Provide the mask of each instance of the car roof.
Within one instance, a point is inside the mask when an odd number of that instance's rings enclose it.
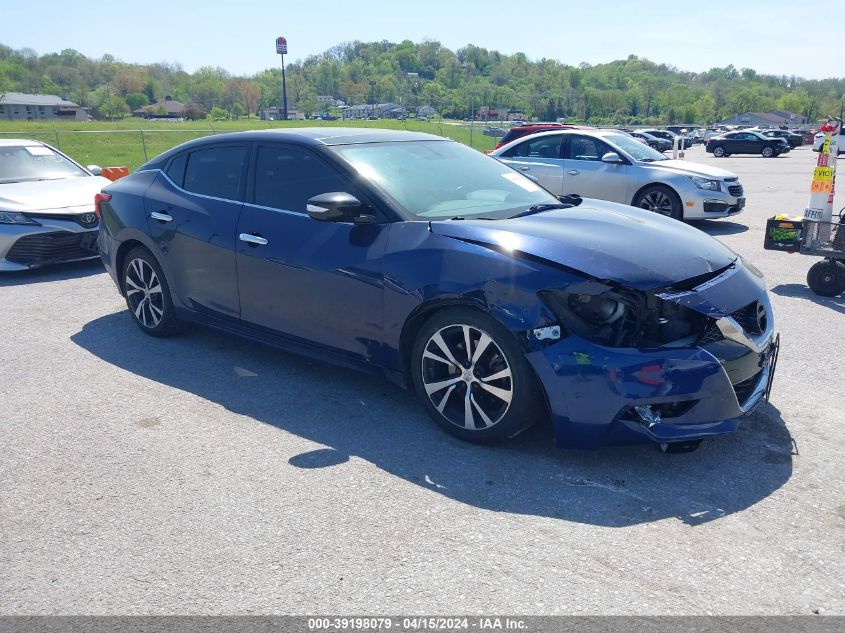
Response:
[[[0,146],[41,146],[46,145],[39,141],[28,139],[13,139],[0,139]]]
[[[277,141],[285,140],[308,145],[322,145],[326,146],[365,143],[401,141],[436,140],[449,140],[438,136],[425,133],[375,128],[315,127],[258,130],[221,134],[199,139],[208,142],[212,139],[216,140]]]
[[[141,170],[156,166],[178,153],[203,146],[231,142],[259,142],[263,141],[286,142],[308,146],[332,146],[358,144],[393,142],[428,141],[455,142],[450,139],[426,133],[376,128],[312,127],[267,129],[211,135],[189,141],[166,151],[139,168]]]

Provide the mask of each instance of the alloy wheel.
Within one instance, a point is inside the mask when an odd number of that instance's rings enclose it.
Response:
[[[143,258],[135,258],[129,264],[126,269],[125,281],[126,295],[129,306],[136,320],[146,328],[151,329],[159,325],[164,314],[164,297],[162,287],[154,269]]]
[[[660,190],[651,190],[640,201],[639,206],[644,209],[671,217],[673,210],[672,200],[666,193]]]
[[[424,389],[432,405],[449,422],[466,430],[472,431],[490,428],[502,420],[510,407],[513,397],[513,381],[511,368],[503,351],[488,333],[474,326],[463,324],[454,324],[439,329],[427,340],[422,357],[421,375]]]

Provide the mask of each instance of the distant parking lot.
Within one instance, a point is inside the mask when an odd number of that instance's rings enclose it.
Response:
[[[766,274],[782,344],[772,403],[763,406],[734,435],[705,443],[692,454],[664,455],[651,446],[584,452],[557,450],[541,426],[500,447],[476,447],[448,437],[429,420],[413,395],[380,380],[307,360],[197,326],[181,337],[157,341],[140,333],[100,263],[86,263],[0,276],[0,414],[3,454],[0,472],[0,611],[7,614],[331,613],[734,614],[845,614],[845,479],[845,396],[840,385],[845,298],[823,299],[808,291],[804,276],[817,259],[762,250],[765,219],[777,213],[803,213],[815,155],[805,146],[773,160],[748,155],[717,159],[698,146],[686,151],[686,159],[719,165],[738,174],[749,199],[744,213],[731,219],[695,223],[758,266]],[[845,193],[839,193],[836,210],[845,205]]]

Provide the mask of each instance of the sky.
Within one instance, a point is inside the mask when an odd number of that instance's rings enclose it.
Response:
[[[73,48],[94,59],[109,53],[121,61],[135,63],[175,62],[191,73],[201,66],[219,66],[236,75],[250,75],[281,63],[273,45],[279,34],[288,39],[286,63],[320,53],[343,41],[436,40],[453,51],[470,43],[507,54],[522,52],[532,59],[551,58],[570,65],[603,63],[633,55],[696,72],[730,64],[767,74],[794,75],[814,79],[845,76],[845,3],[841,0],[816,1],[774,0],[623,1],[619,0],[566,1],[436,0],[373,2],[366,0],[249,0],[242,2],[107,3],[72,3],[65,0],[40,0],[35,11],[33,3],[0,0],[0,42],[15,49],[30,48],[41,54]],[[836,44],[827,45],[827,34]]]

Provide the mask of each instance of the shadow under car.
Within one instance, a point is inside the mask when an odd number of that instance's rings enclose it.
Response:
[[[550,424],[541,424],[505,443],[491,447],[469,444],[450,437],[430,421],[414,395],[380,378],[309,360],[218,331],[196,326],[180,337],[154,340],[140,332],[125,311],[92,320],[71,338],[77,345],[116,368],[194,394],[239,414],[326,446],[291,458],[289,465],[306,470],[333,467],[357,455],[387,472],[449,498],[482,509],[554,518],[600,526],[621,527],[674,517],[690,525],[702,524],[744,510],[772,494],[792,476],[793,441],[776,407],[765,404],[743,422],[737,432],[705,443],[694,453],[667,455],[652,446],[615,447],[589,452],[556,449],[552,442]]]

